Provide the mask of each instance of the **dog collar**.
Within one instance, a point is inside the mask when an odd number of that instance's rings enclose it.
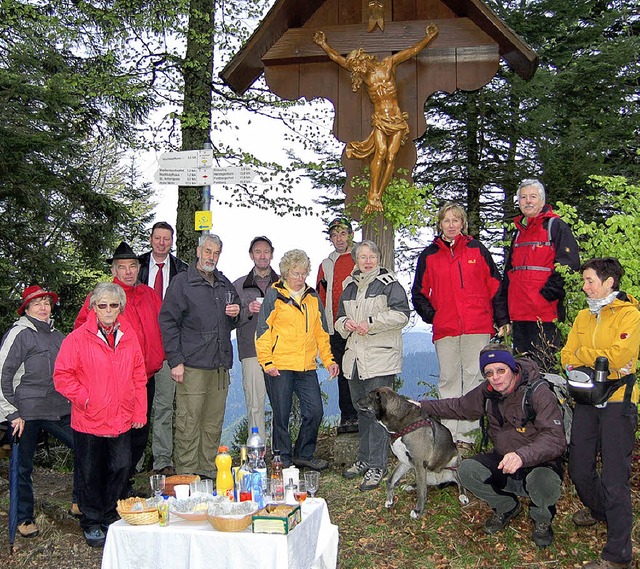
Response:
[[[392,442],[403,436],[424,426],[432,427],[433,425],[432,421],[428,418],[424,418],[417,421],[409,425],[398,432],[390,433],[390,437]]]

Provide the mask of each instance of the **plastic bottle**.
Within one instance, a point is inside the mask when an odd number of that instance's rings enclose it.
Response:
[[[283,464],[278,451],[274,451],[273,454],[271,479],[272,483],[272,497],[277,502],[283,502],[284,498]]]
[[[247,449],[250,468],[255,468],[260,459],[264,459],[266,448],[265,442],[262,438],[259,433],[258,427],[253,427],[247,441]]]
[[[231,469],[232,463],[232,459],[228,452],[228,447],[224,446],[220,446],[215,461],[217,470],[216,483],[216,491],[217,495],[223,495],[228,497],[233,502],[233,496],[234,484]]]

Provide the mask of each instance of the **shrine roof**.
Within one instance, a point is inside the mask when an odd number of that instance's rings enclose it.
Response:
[[[277,0],[250,38],[218,75],[238,94],[244,93],[264,72],[265,64],[262,58],[288,30],[302,27],[327,0]],[[500,56],[512,70],[525,80],[532,77],[538,65],[538,55],[518,35],[481,0],[439,0],[458,17],[469,19],[498,45]]]

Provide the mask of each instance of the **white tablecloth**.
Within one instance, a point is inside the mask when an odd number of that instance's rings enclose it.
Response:
[[[307,499],[302,505],[302,522],[287,535],[263,534],[252,534],[250,527],[242,532],[218,532],[207,522],[189,522],[172,515],[169,526],[161,527],[157,524],[142,526],[133,526],[121,520],[111,525],[108,532],[102,559],[102,569],[196,569],[248,567],[270,569],[335,569],[337,564],[338,538],[338,528],[331,523],[326,503],[323,499],[317,498],[311,502]]]

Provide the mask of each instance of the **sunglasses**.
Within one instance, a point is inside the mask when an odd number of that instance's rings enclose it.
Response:
[[[112,309],[116,309],[120,308],[120,303],[101,303],[96,305],[97,309],[104,310],[108,307]]]

